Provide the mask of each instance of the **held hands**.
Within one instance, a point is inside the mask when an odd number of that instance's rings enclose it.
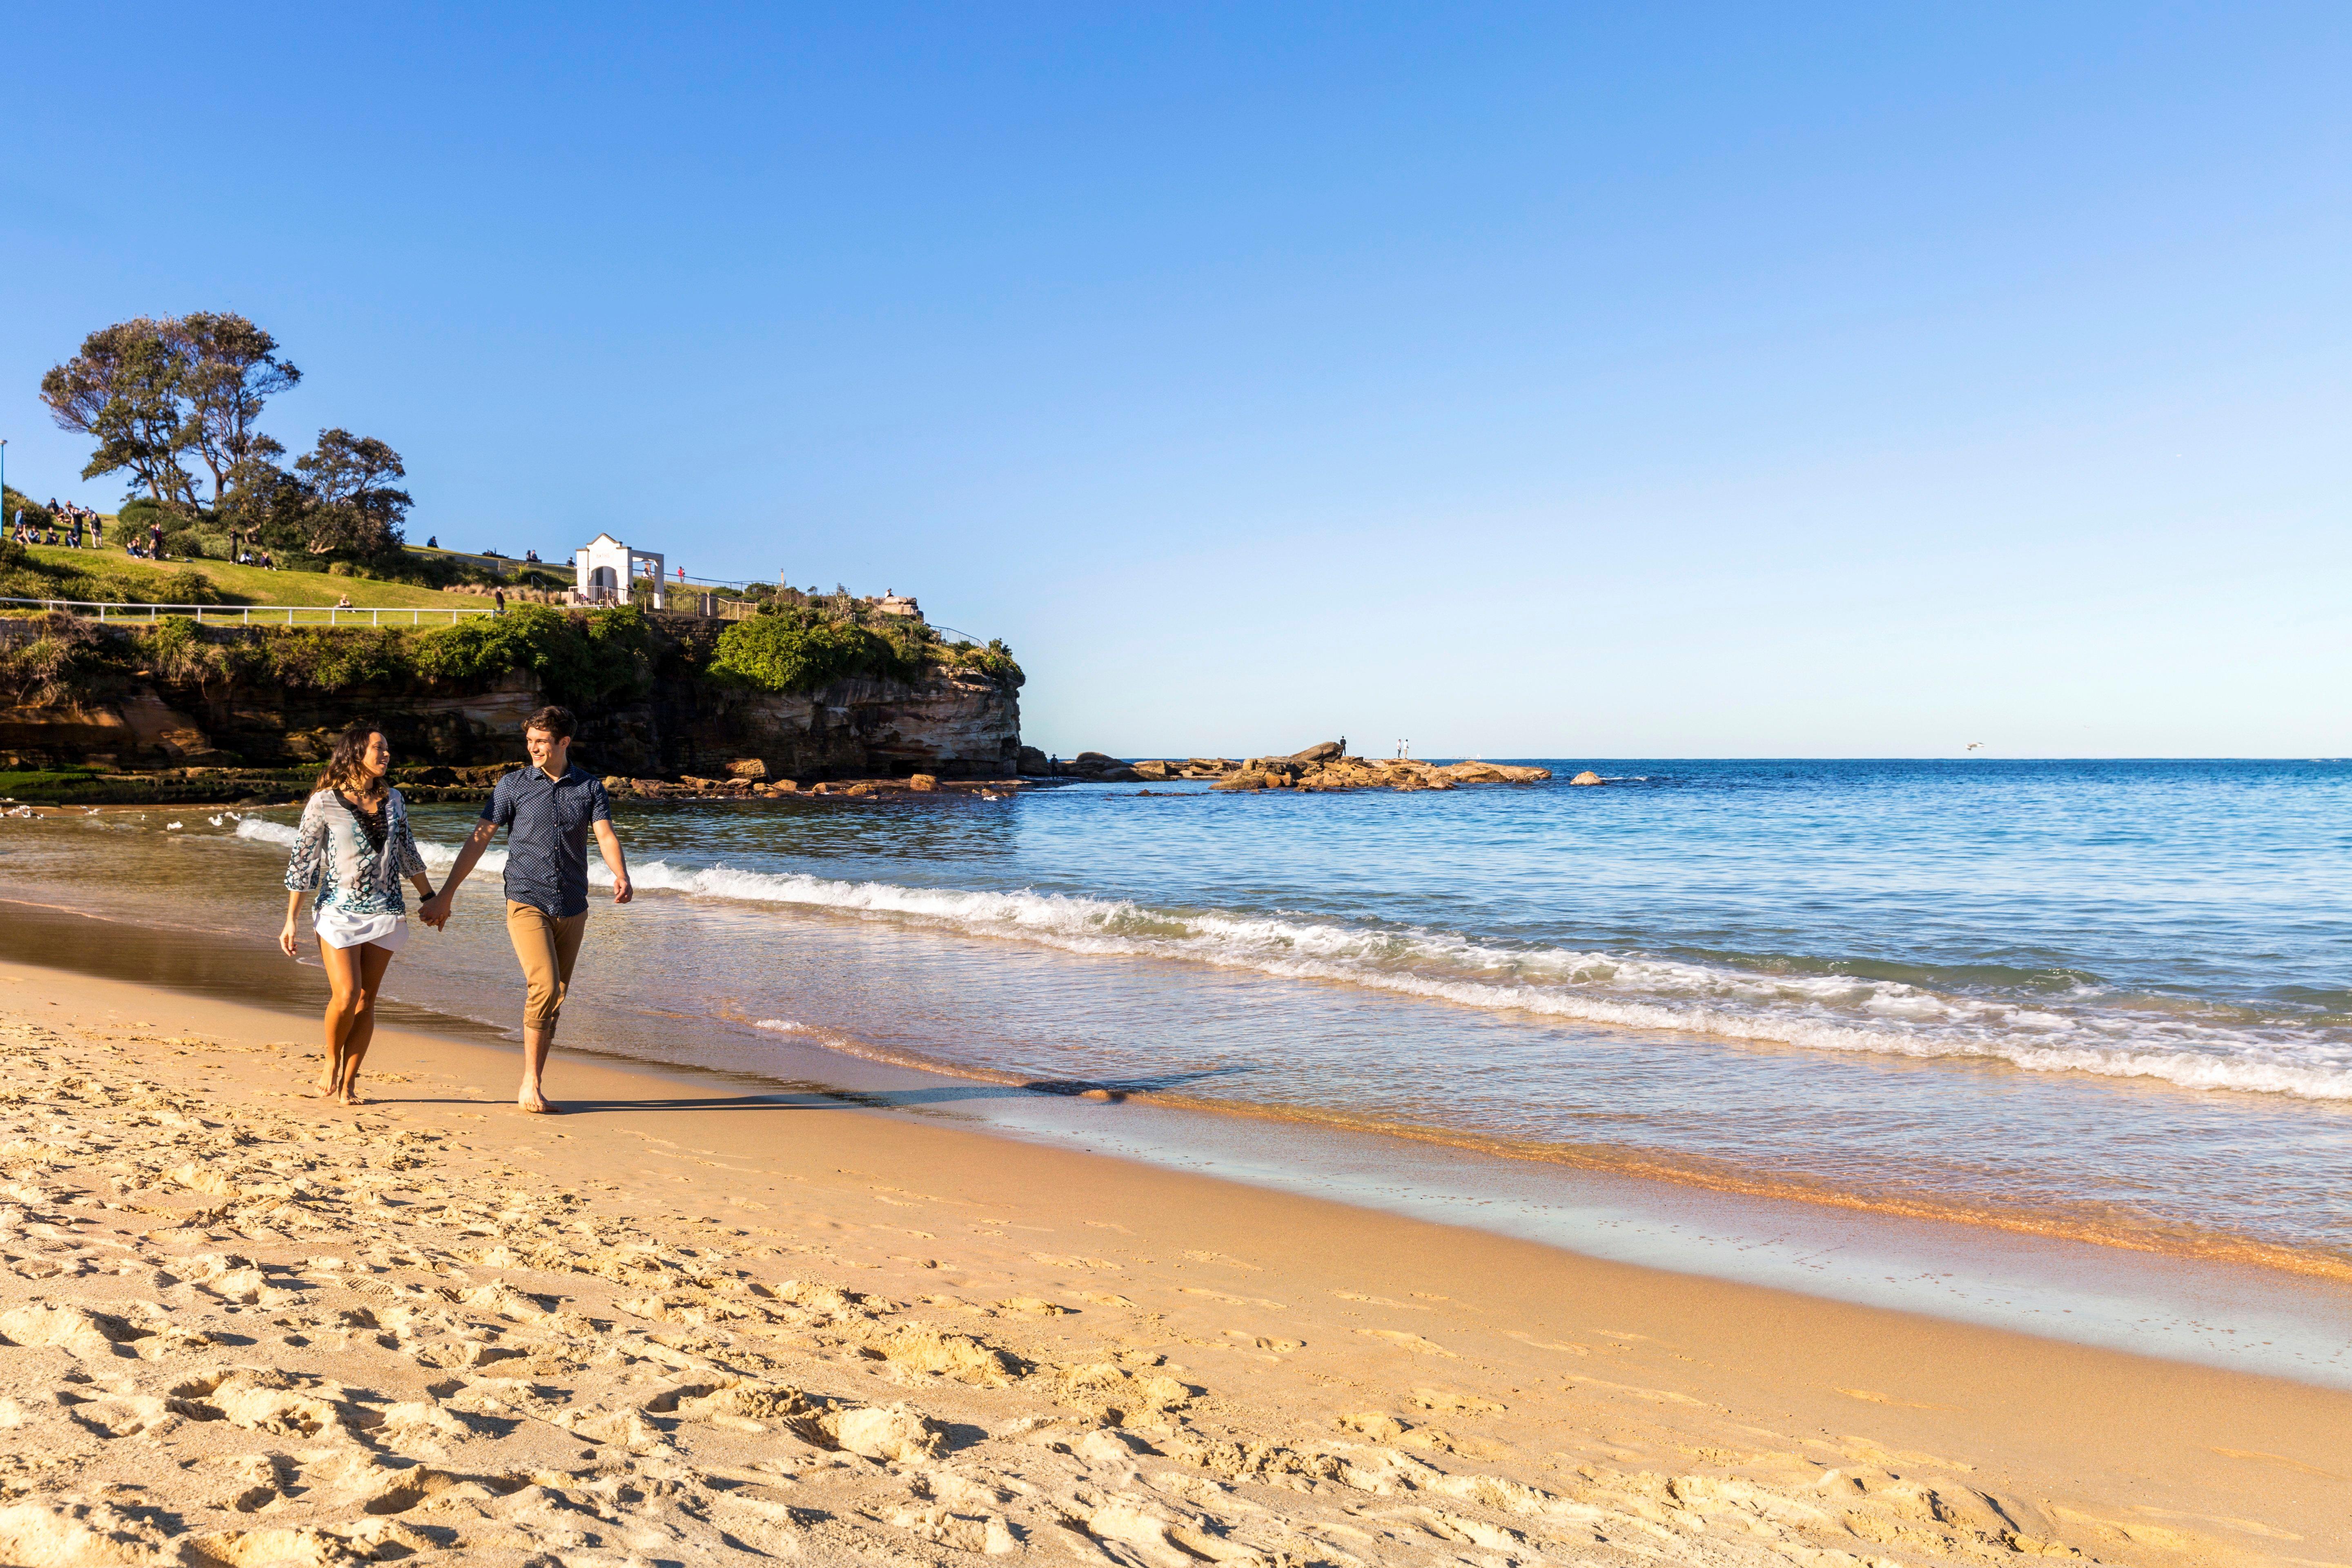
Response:
[[[431,926],[437,931],[445,929],[451,911],[451,899],[447,891],[425,899],[419,907],[418,917],[421,922]]]

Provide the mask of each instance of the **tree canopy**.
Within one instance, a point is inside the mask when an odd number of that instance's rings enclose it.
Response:
[[[386,443],[338,427],[321,431],[313,448],[288,468],[278,466],[287,447],[257,426],[268,399],[300,384],[302,372],[282,357],[275,336],[245,317],[226,312],[196,312],[175,318],[137,318],[92,331],[75,357],[44,374],[40,394],[57,425],[90,437],[96,445],[82,477],[126,473],[131,492],[193,519],[202,509],[191,458],[211,472],[213,512],[276,551],[366,562],[383,562],[398,554],[411,495],[391,483],[404,477],[403,460]]]

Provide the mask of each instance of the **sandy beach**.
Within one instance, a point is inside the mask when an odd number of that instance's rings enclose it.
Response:
[[[455,1039],[380,1031],[359,1110],[310,1099],[317,1062],[299,1020],[236,1004],[14,965],[0,967],[0,1043],[10,1089],[0,1130],[0,1561],[295,1564],[439,1556],[470,1563],[656,1564],[736,1557],[943,1563],[980,1555],[1134,1563],[1906,1563],[2056,1555],[2131,1564],[2352,1561],[2352,1394],[1607,1263],[1507,1239],[951,1129],[812,1096],[716,1094],[688,1079],[563,1062],[561,1119],[512,1111],[513,1053]]]

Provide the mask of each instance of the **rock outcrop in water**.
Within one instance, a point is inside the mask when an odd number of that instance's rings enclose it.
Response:
[[[1181,779],[1214,781],[1218,789],[1242,791],[1290,788],[1317,791],[1382,788],[1406,791],[1450,789],[1466,784],[1538,782],[1553,777],[1547,768],[1470,761],[1444,765],[1411,759],[1369,759],[1345,754],[1337,742],[1311,746],[1293,754],[1248,759],[1197,758],[1124,763],[1100,752],[1086,752],[1066,762],[1055,763],[1032,747],[1022,749],[1022,772],[1034,776],[1062,776],[1112,783],[1150,783]]]

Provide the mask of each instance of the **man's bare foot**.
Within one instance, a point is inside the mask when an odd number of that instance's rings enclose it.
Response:
[[[517,1103],[520,1109],[528,1113],[541,1114],[554,1113],[555,1107],[548,1101],[536,1085],[525,1085],[519,1092]]]

